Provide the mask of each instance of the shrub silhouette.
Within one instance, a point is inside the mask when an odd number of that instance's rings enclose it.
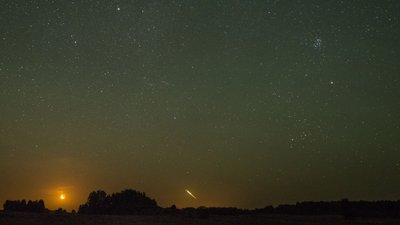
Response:
[[[172,206],[168,208],[164,208],[162,212],[162,213],[167,215],[171,215],[173,216],[178,214],[179,212],[179,211],[174,203]]]

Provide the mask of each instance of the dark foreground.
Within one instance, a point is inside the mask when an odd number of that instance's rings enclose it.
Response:
[[[222,216],[211,216],[206,219],[176,216],[112,216],[76,215],[68,214],[62,215],[52,214],[16,213],[12,214],[8,213],[0,213],[0,225],[87,225],[165,225],[233,225],[231,224],[240,225],[304,225],[308,224],[317,225],[337,225],[341,224],[348,225],[373,225],[377,224],[382,225],[400,225],[400,219],[378,218],[364,218],[344,219],[340,216],[300,216],[270,215]]]

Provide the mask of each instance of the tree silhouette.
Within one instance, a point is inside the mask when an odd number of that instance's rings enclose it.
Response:
[[[45,207],[44,201],[42,200],[36,201],[28,200],[28,202],[27,204],[25,200],[19,201],[21,200],[10,201],[12,200],[6,200],[4,204],[3,205],[3,209],[6,211],[10,211],[29,212],[45,212],[47,209]]]
[[[128,189],[121,192],[111,194],[111,196],[106,194],[106,192],[99,190],[95,192],[90,192],[87,203],[79,207],[79,213],[88,214],[149,214],[154,214],[159,212],[160,208],[157,204],[155,200],[148,198],[145,193],[136,191],[131,189]]]
[[[90,193],[87,202],[88,208],[91,212],[92,213],[105,214],[110,206],[109,202],[110,202],[106,192],[101,190],[98,190],[98,191]]]

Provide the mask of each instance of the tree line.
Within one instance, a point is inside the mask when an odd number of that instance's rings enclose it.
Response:
[[[27,200],[16,200],[14,201],[10,200],[6,200],[4,204],[3,205],[3,209],[6,211],[26,212],[43,212],[47,211],[43,200],[31,201],[33,200],[28,200],[28,202],[25,201]]]
[[[102,190],[94,191],[89,194],[86,203],[79,206],[78,214],[85,214],[130,215],[173,215],[206,218],[210,215],[243,215],[266,214],[306,215],[341,215],[346,218],[359,217],[400,217],[400,201],[351,201],[347,199],[343,199],[339,201],[327,201],[313,202],[309,201],[288,205],[288,204],[276,206],[267,206],[263,208],[249,209],[243,209],[232,207],[201,207],[195,208],[191,207],[179,209],[174,205],[170,207],[164,208],[160,207],[154,199],[147,197],[145,193],[130,189],[127,189],[120,192],[109,194]],[[3,205],[4,211],[31,212],[49,212],[46,208],[43,200],[33,201],[18,200],[14,201],[8,200]],[[54,212],[60,212],[65,213],[65,210],[59,209]]]
[[[400,217],[400,201],[351,201],[347,199],[343,199],[339,201],[328,201],[312,202],[308,201],[304,202],[299,202],[295,204],[289,205],[280,205],[276,207],[268,206],[262,209],[258,209],[254,210],[255,212],[264,213],[284,214],[305,215],[342,215],[347,218],[356,217]]]

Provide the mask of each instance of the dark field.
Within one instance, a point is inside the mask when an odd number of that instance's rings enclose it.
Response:
[[[330,225],[342,224],[349,225],[353,224],[368,225],[376,224],[385,225],[400,225],[400,219],[370,218],[359,218],[348,220],[343,219],[341,216],[287,216],[283,215],[231,216],[212,216],[206,219],[192,218],[188,217],[172,216],[109,216],[77,215],[38,214],[31,214],[27,213],[21,214],[10,214],[0,213],[0,224],[4,225],[76,225],[123,225],[127,224],[138,225],[203,225],[212,225],[216,224],[227,225],[235,224],[240,225],[299,225],[307,224]]]

